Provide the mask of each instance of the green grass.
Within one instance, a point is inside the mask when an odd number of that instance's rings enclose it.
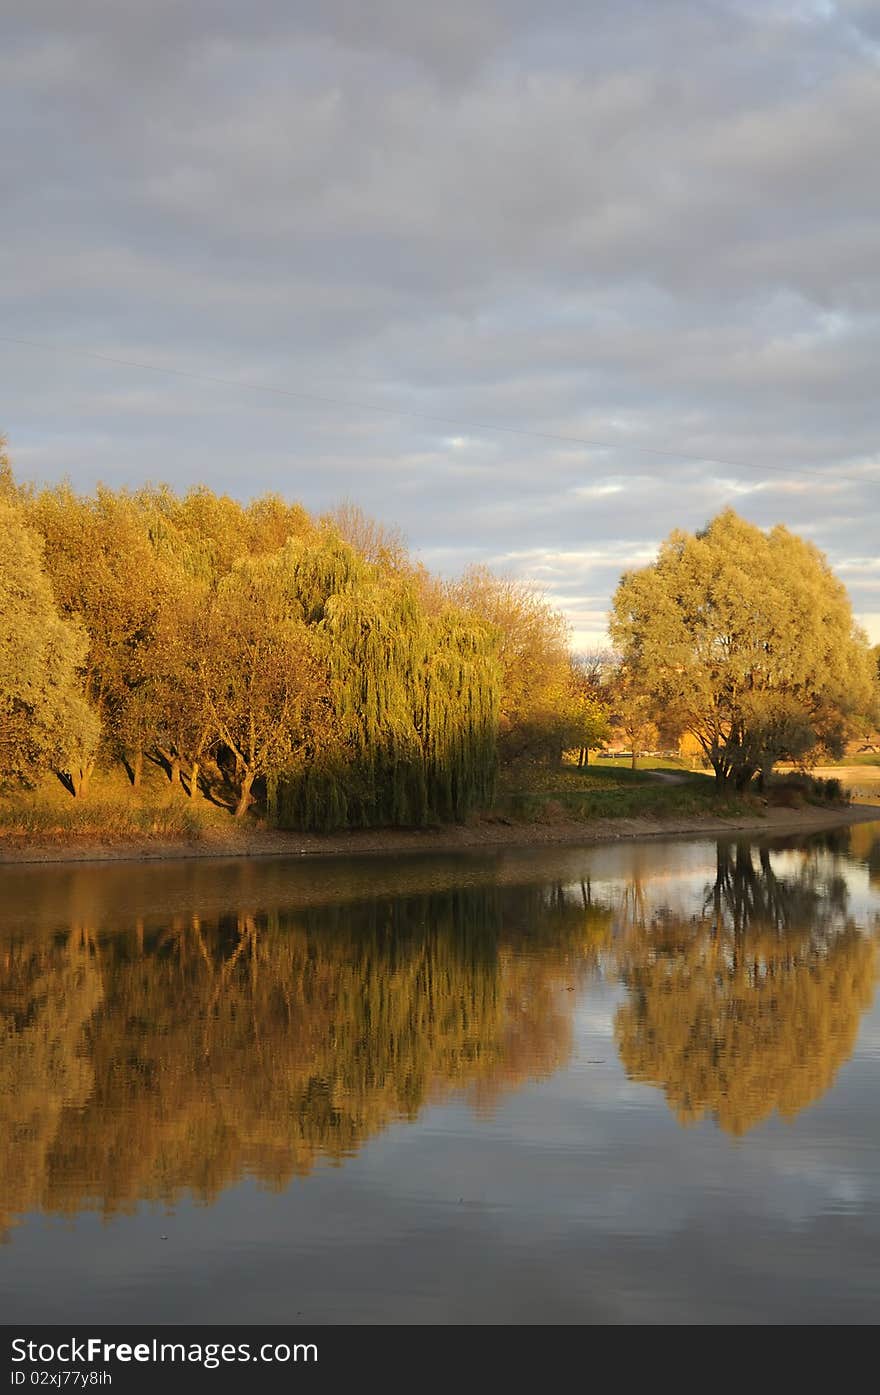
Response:
[[[538,767],[515,767],[501,773],[498,785],[503,793],[521,792],[568,793],[574,790],[605,790],[616,787],[630,790],[636,787],[659,789],[681,788],[686,784],[695,788],[714,788],[714,776],[703,772],[695,772],[671,761],[646,761],[633,770],[627,762],[593,764],[581,769],[573,765],[564,764],[554,769]],[[655,778],[655,771],[674,773],[681,778],[677,785],[660,781]]]
[[[633,784],[630,788],[617,784],[602,788],[597,785],[580,790],[553,792],[529,791],[513,792],[499,797],[495,812],[519,822],[539,822],[566,819],[583,820],[638,817],[691,816],[710,814],[733,816],[755,811],[762,806],[746,796],[717,796],[714,790],[691,785],[669,786]]]
[[[648,758],[635,770],[624,762],[602,762],[580,769],[567,763],[553,770],[532,767],[506,771],[502,776],[495,813],[518,822],[544,822],[619,818],[715,815],[723,817],[762,812],[767,804],[794,808],[809,804],[819,807],[838,806],[848,798],[845,791],[827,794],[825,780],[811,780],[804,776],[780,776],[769,784],[763,797],[754,792],[718,794],[712,773],[690,770],[685,764],[668,759]],[[657,779],[657,773],[672,772],[677,776],[676,781]]]
[[[712,813],[723,816],[741,814],[762,807],[747,796],[717,796],[712,777],[699,772],[693,773],[669,762],[632,770],[628,764],[609,762],[580,769],[564,765],[556,770],[536,770],[508,772],[502,778],[495,813],[519,822],[637,817],[689,816]],[[681,782],[667,783],[653,778],[652,769],[674,769],[683,776]]]
[[[692,772],[691,761],[678,757],[640,756],[637,759],[637,770],[667,770],[688,773]],[[591,755],[589,769],[631,769],[631,758],[607,757]]]

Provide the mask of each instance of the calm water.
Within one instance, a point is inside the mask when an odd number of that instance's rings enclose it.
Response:
[[[5,1321],[409,1322],[876,1321],[880,1313],[880,1018],[876,1000],[880,930],[880,824],[810,839],[726,843],[701,841],[399,860],[230,862],[2,869],[0,887],[0,1313]]]

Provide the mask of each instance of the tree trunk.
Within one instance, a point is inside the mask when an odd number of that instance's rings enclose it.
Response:
[[[136,750],[132,766],[132,771],[131,780],[133,789],[139,791],[141,787],[143,770],[143,749],[140,745]]]
[[[631,756],[631,769],[636,771],[637,767],[637,754],[635,750],[633,750]]]
[[[175,759],[170,752],[157,745],[153,748],[155,753],[151,758],[156,763],[160,765],[168,777],[170,782],[174,782],[175,776],[174,771]]]
[[[247,773],[242,777],[239,801],[235,811],[235,817],[240,818],[245,814],[251,802],[251,789],[255,776],[251,773]]]
[[[76,767],[71,773],[71,781],[73,788],[73,794],[76,799],[84,799],[88,792],[89,784],[94,767],[94,761]]]
[[[188,794],[191,799],[196,797],[199,793],[198,778],[200,766],[198,760],[192,763],[189,779],[189,785]]]

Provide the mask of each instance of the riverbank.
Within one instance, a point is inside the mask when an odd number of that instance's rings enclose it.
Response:
[[[855,804],[829,807],[807,806],[798,809],[769,807],[742,814],[723,816],[710,813],[522,823],[489,818],[462,825],[414,830],[362,830],[320,835],[261,829],[207,830],[198,841],[144,838],[108,841],[92,840],[62,843],[0,840],[0,864],[144,861],[199,858],[274,858],[288,856],[325,857],[387,855],[481,849],[605,843],[617,841],[702,835],[760,834],[779,835],[816,832],[858,823],[880,820],[880,805]]]

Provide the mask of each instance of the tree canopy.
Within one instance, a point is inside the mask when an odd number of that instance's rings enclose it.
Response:
[[[676,531],[662,545],[655,563],[623,577],[614,596],[610,630],[636,687],[698,740],[721,785],[732,778],[740,787],[784,757],[798,760],[817,747],[835,755],[841,753],[851,719],[876,705],[876,679],[866,638],[854,623],[848,595],[819,550],[780,525],[765,533],[727,509],[695,535]]]
[[[150,762],[164,770],[174,791],[193,799],[206,797],[243,817],[253,805],[285,827],[320,830],[462,819],[492,803],[497,769],[587,759],[619,732],[633,754],[686,732],[712,764],[719,784],[763,778],[779,759],[805,761],[815,752],[838,753],[853,731],[870,740],[878,708],[877,658],[854,623],[847,592],[816,548],[779,526],[765,533],[726,510],[697,535],[676,532],[662,545],[656,563],[621,578],[610,619],[615,656],[573,656],[566,621],[527,583],[475,566],[456,581],[433,576],[411,558],[401,536],[348,503],[319,518],[271,493],[245,504],[202,485],[181,495],[166,485],[78,493],[69,485],[21,488],[0,451],[2,635],[0,639],[0,778],[34,784],[50,769],[81,799],[97,763],[122,765],[136,791]]]
[[[69,485],[19,490],[4,459],[1,495],[11,516],[2,560],[8,659],[2,675],[7,773],[34,781],[47,764],[59,769],[75,795],[85,795],[94,761],[121,762],[138,788],[146,760],[162,766],[172,784],[193,799],[204,794],[242,816],[255,801],[283,825],[314,829],[459,819],[493,797],[504,635],[493,621],[411,561],[399,536],[347,505],[321,520],[271,494],[245,505],[200,486],[182,497],[166,486],[78,494]],[[49,756],[63,735],[70,751]]]
[[[98,739],[98,721],[82,695],[81,674],[88,649],[88,638],[79,623],[64,620],[59,613],[44,566],[41,541],[28,526],[19,505],[0,496],[0,781],[27,781],[43,770],[53,769],[70,781],[76,781],[90,762]]]
[[[577,724],[567,626],[562,615],[525,583],[514,578],[494,576],[485,566],[474,566],[450,590],[451,599],[467,612],[478,616],[494,627],[499,637],[500,686],[499,709],[499,744],[502,755],[508,759],[541,757],[550,754],[558,758],[565,744],[574,744],[573,729]]]

